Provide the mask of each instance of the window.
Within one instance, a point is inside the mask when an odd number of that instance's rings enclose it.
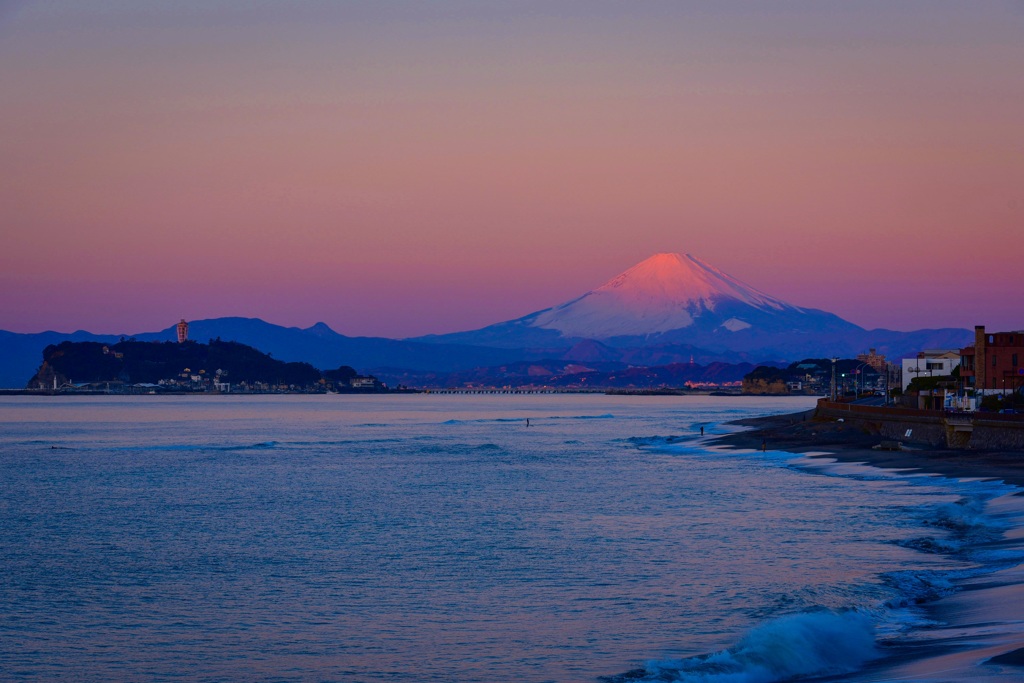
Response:
[[[992,367],[996,367],[997,365],[997,357],[994,353],[992,356]]]
[[[1014,368],[1018,366],[1018,354],[1012,354],[1011,359],[1011,364]]]

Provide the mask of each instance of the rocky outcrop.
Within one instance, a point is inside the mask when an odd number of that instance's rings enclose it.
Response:
[[[787,383],[782,378],[771,379],[748,377],[743,378],[742,387],[742,393],[754,395],[786,395],[790,393]]]
[[[69,383],[69,378],[58,371],[48,362],[44,361],[36,373],[29,382],[27,388],[31,389],[48,390],[53,390]]]

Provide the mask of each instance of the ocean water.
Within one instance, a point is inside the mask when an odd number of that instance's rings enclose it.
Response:
[[[1020,564],[1018,490],[997,482],[903,474],[775,452],[742,452],[709,447],[706,437],[732,430],[727,420],[807,409],[812,398],[401,395],[380,397],[298,396],[0,398],[0,680],[418,681],[689,681],[753,683],[835,675],[841,680],[888,680],[885,672],[951,649],[928,605],[962,584]],[[1001,626],[959,638],[957,649],[968,652],[1014,629],[1007,616]],[[972,675],[1014,676],[975,662]]]

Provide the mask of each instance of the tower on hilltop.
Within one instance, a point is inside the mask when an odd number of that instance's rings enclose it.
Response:
[[[177,325],[177,340],[179,344],[184,342],[188,340],[188,334],[189,324],[182,318]]]

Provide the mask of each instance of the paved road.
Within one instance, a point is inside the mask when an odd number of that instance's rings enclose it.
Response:
[[[881,396],[872,396],[860,399],[853,402],[854,404],[859,405],[877,406],[881,406],[885,405],[885,398]]]

